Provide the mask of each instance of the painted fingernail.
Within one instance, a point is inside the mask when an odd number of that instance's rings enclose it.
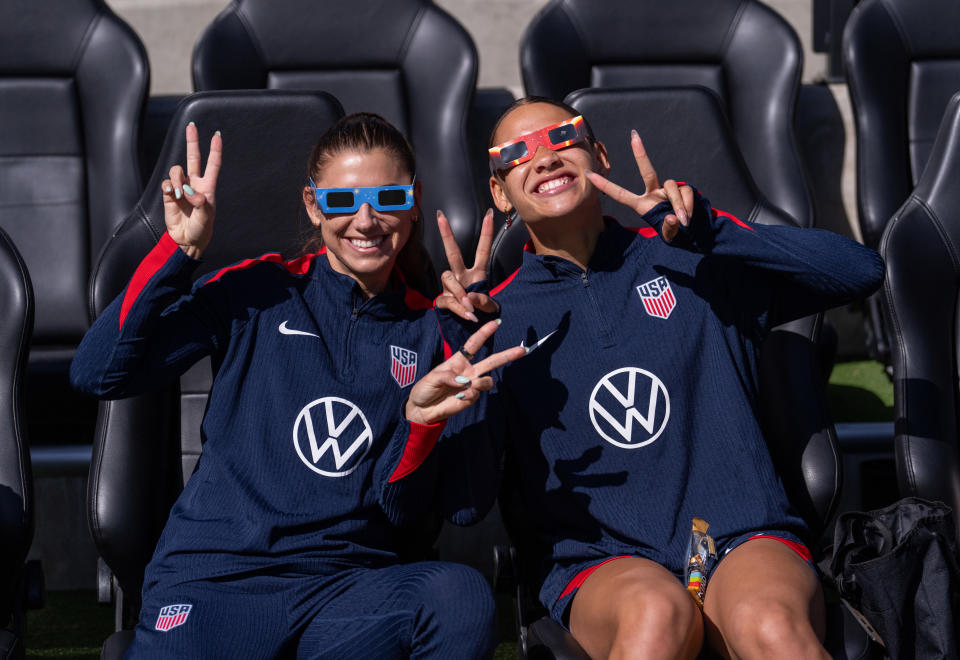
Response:
[[[681,208],[677,210],[677,215],[681,222],[685,225],[687,224],[687,215],[685,209]]]
[[[460,375],[458,375],[455,379],[457,383],[462,385],[466,385],[470,383],[470,378]]]
[[[222,136],[222,134],[220,130],[217,130],[215,133],[216,136]]]
[[[501,318],[497,318],[495,321],[499,327],[502,323],[502,319]]]
[[[168,194],[172,192],[173,191],[172,187],[168,186],[164,187],[163,191]]]
[[[639,136],[638,132],[634,129],[631,129],[631,138],[638,138]]]
[[[188,195],[192,195],[191,196],[195,194],[195,192],[193,188],[187,184],[186,183],[183,187],[183,191]]]
[[[467,312],[465,316],[469,319],[474,322],[478,322],[479,320],[477,316],[471,312]]]
[[[463,400],[465,397],[465,393],[462,392],[457,394],[456,393],[455,398]]]
[[[179,187],[174,189],[174,193],[175,197],[177,200],[181,199],[182,195],[181,189]]]
[[[195,122],[191,121],[188,124],[188,126],[195,126]]]

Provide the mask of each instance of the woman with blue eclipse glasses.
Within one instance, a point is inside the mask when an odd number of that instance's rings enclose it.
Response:
[[[431,304],[410,286],[421,276],[418,188],[413,152],[399,131],[375,114],[345,116],[322,136],[312,152],[302,198],[316,233],[301,257],[286,262],[272,254],[220,270],[192,284],[190,275],[212,237],[217,179],[222,157],[222,138],[214,135],[206,168],[202,172],[197,129],[187,126],[187,170],[175,165],[162,185],[167,230],[121,294],[96,321],[79,348],[70,373],[75,387],[107,399],[131,396],[176,377],[204,355],[211,355],[215,376],[202,428],[205,444],[198,466],[173,508],[145,577],[140,619],[128,657],[319,658],[474,658],[492,655],[494,607],[486,580],[472,568],[440,562],[408,562],[402,551],[433,506],[439,470],[434,447],[447,419],[472,405],[493,384],[488,372],[525,353],[516,347],[472,364],[472,356],[495,332],[497,323],[486,324],[448,358]]]

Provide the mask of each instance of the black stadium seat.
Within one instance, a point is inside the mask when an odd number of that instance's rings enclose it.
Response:
[[[921,177],[906,202],[891,216],[879,246],[888,266],[884,290],[890,313],[895,402],[895,454],[900,495],[943,501],[956,511],[960,510],[960,472],[958,468],[960,440],[960,395],[957,391],[957,356],[960,337],[956,308],[960,285],[960,167],[960,91],[950,99]]]
[[[952,94],[960,89],[960,4],[951,0],[863,0],[854,7],[843,33],[843,50],[847,81],[854,112],[857,150],[857,203],[859,224],[864,243],[874,248],[878,246],[886,224],[917,184],[924,169],[944,110]],[[890,343],[887,313],[879,295],[871,297],[869,307],[868,346],[873,356],[887,364],[890,360]]]
[[[201,92],[185,98],[175,114],[157,165],[139,202],[105,247],[92,280],[92,314],[99,314],[126,285],[136,267],[165,231],[160,185],[172,164],[185,164],[184,126],[193,120],[199,128],[202,153],[206,154],[212,132],[220,129],[224,137],[224,163],[217,189],[217,227],[198,274],[247,258],[275,251],[290,254],[299,247],[303,231],[311,227],[300,198],[311,148],[322,133],[343,114],[340,104],[327,93],[300,91]],[[100,576],[101,601],[115,599],[117,633],[107,641],[103,657],[120,657],[133,635],[130,630],[137,621],[144,572],[172,504],[192,472],[200,452],[200,425],[212,376],[208,359],[183,374],[180,384],[137,397],[101,403],[88,484],[88,513],[91,532],[103,561]]]
[[[37,302],[27,381],[28,415],[33,443],[56,444],[90,443],[97,404],[71,393],[66,371],[74,350],[88,326],[87,287],[92,265],[109,236],[135,204],[142,188],[137,162],[138,127],[147,92],[149,73],[146,53],[136,34],[100,0],[40,0],[0,3],[0,212],[0,225],[12,238],[30,269]]]
[[[709,89],[685,87],[671,88],[639,89],[588,89],[575,92],[564,99],[588,118],[596,137],[605,143],[611,155],[611,180],[636,191],[643,188],[628,142],[631,127],[647,137],[645,147],[662,181],[672,176],[695,185],[718,207],[750,222],[766,224],[796,224],[790,216],[770,204],[759,192],[738,149],[720,101]],[[807,522],[811,533],[807,544],[816,555],[823,527],[837,506],[842,476],[835,431],[827,412],[816,342],[822,315],[815,315],[775,328],[763,344],[759,365],[761,419],[772,455],[790,500]],[[548,617],[530,622],[533,613],[524,611],[522,619],[530,623],[521,636],[529,657],[582,658],[575,643]],[[498,233],[491,258],[491,281],[499,281],[519,267],[522,247],[529,234],[520,222]],[[829,612],[828,648],[849,658],[864,657],[869,640],[847,614],[836,609]],[[507,489],[500,500],[501,513],[519,548],[519,579],[531,574],[529,558],[524,558],[523,510]],[[637,215],[605,197],[603,210],[627,226],[644,225]]]
[[[3,320],[0,324],[0,568],[0,658],[23,658],[25,560],[33,537],[33,506],[31,468],[23,410],[23,381],[27,359],[28,345],[33,323],[34,305],[31,285],[26,266],[7,234],[0,229],[0,307],[3,311]],[[12,631],[5,628],[12,623]]]
[[[760,191],[775,205],[793,217],[800,226],[813,226],[814,212],[794,137],[794,117],[803,61],[800,41],[788,23],[769,7],[754,0],[674,0],[668,3],[631,0],[551,0],[529,25],[521,43],[521,65],[526,93],[560,99],[577,89],[700,86],[710,89],[720,98],[734,138]]]
[[[444,209],[463,252],[472,254],[479,231],[480,217],[465,129],[476,86],[477,54],[471,38],[459,23],[428,0],[322,0],[233,0],[209,26],[196,45],[193,58],[194,87],[198,91],[232,89],[307,89],[328,91],[339,99],[347,112],[368,111],[379,113],[405,133],[418,157],[418,177],[423,183],[423,211],[427,218],[425,243],[438,275],[447,265],[434,219],[435,209]]]

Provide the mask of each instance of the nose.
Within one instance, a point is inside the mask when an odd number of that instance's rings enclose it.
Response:
[[[558,153],[539,144],[533,158],[533,165],[536,171],[542,171],[552,169],[562,163]]]
[[[362,231],[367,230],[375,226],[375,219],[373,215],[373,209],[369,203],[363,203],[355,215],[353,223],[356,228]]]

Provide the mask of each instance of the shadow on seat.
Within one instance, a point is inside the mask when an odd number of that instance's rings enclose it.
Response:
[[[610,179],[632,190],[644,189],[628,144],[629,129],[636,128],[645,138],[645,147],[661,179],[676,177],[697,186],[712,203],[746,221],[767,224],[795,224],[790,216],[770,204],[758,190],[735,143],[720,102],[709,89],[677,88],[601,90],[591,89],[574,92],[565,99],[590,121],[596,137],[607,145],[612,165]],[[808,546],[816,552],[822,530],[836,506],[841,483],[840,462],[835,432],[826,410],[816,341],[822,315],[815,315],[776,327],[764,342],[759,359],[761,420],[771,453],[789,498],[810,527]],[[527,528],[520,498],[506,486],[500,497],[501,514],[519,552],[514,568],[520,596],[520,646],[527,658],[584,658],[582,650],[553,620],[542,616],[543,610],[531,595],[540,589],[532,583],[543,551],[523,530]],[[830,607],[827,646],[837,657],[860,658],[869,653],[868,638],[844,610]],[[497,283],[519,267],[522,247],[529,234],[519,222],[497,234],[492,255],[490,280]],[[640,217],[609,199],[603,199],[604,212],[616,215],[625,226],[644,226]],[[500,549],[497,554],[498,563],[510,565],[511,551]],[[504,485],[517,481],[506,477]]]
[[[217,232],[205,253],[199,275],[245,258],[273,251],[288,252],[300,248],[301,233],[312,227],[302,207],[301,193],[311,148],[322,133],[343,114],[338,101],[326,93],[297,91],[200,92],[184,99],[174,117],[157,165],[137,206],[117,230],[102,253],[92,283],[94,316],[101,312],[126,285],[136,267],[165,231],[160,185],[172,164],[186,163],[184,129],[190,120],[197,124],[204,154],[214,130],[222,130],[228,158],[217,183]],[[129,643],[138,616],[144,571],[173,503],[192,472],[200,452],[200,425],[211,380],[209,360],[204,360],[185,373],[178,386],[132,398],[101,402],[87,492],[90,530],[102,559],[99,578],[101,602],[115,602],[117,633],[106,642],[102,657],[120,657]]]
[[[922,176],[907,201],[892,215],[879,247],[888,264],[884,291],[891,319],[895,422],[895,457],[900,495],[941,501],[960,512],[960,474],[958,460],[960,397],[956,389],[959,328],[956,307],[960,284],[960,218],[960,91],[950,99]]]
[[[25,560],[32,541],[34,528],[31,466],[23,408],[23,385],[34,312],[33,292],[25,263],[7,234],[0,229],[0,307],[4,312],[4,320],[0,327],[0,564],[3,568],[0,572],[0,658],[8,659],[23,658],[24,652],[27,576]]]

